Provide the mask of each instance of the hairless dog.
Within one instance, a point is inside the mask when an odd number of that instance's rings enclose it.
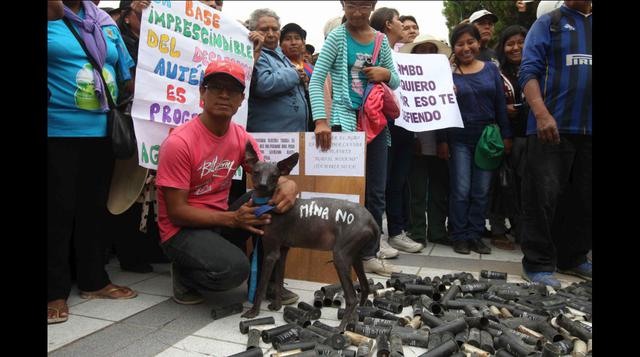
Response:
[[[293,208],[282,214],[273,213],[271,223],[263,227],[264,234],[262,239],[264,251],[262,270],[253,307],[241,316],[250,319],[258,315],[261,302],[265,296],[267,284],[274,266],[277,262],[275,281],[276,285],[275,298],[269,306],[269,310],[279,310],[281,306],[281,297],[286,259],[289,248],[294,247],[328,251],[333,251],[333,261],[343,289],[346,303],[345,314],[339,328],[343,330],[348,322],[355,322],[356,316],[355,311],[357,300],[350,273],[353,266],[361,286],[360,306],[365,303],[370,290],[359,253],[363,246],[380,235],[380,229],[371,214],[363,206],[343,200],[324,198],[316,199],[297,199]],[[276,188],[279,176],[288,175],[298,161],[299,156],[297,152],[276,164],[259,161],[252,145],[247,143],[245,156],[255,190],[253,194],[254,201],[264,201],[266,197],[271,197]]]

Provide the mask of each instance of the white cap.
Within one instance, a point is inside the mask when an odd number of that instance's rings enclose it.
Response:
[[[424,43],[431,43],[437,47],[439,54],[443,54],[449,57],[451,53],[451,49],[443,42],[439,40],[435,37],[427,34],[422,34],[415,38],[413,43],[406,44],[400,48],[399,52],[404,53],[411,53],[412,49],[418,45]]]
[[[492,13],[487,10],[483,9],[475,12],[469,17],[470,24],[471,23],[475,22],[481,18],[486,16],[490,16],[491,20],[495,23],[498,22],[498,17]]]
[[[540,1],[537,8],[536,14],[537,18],[540,18],[541,16],[558,8],[561,7],[564,2],[563,0],[558,0],[560,1]]]

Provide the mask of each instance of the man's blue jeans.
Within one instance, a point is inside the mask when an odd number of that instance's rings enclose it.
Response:
[[[480,238],[485,226],[485,217],[489,196],[489,192],[493,171],[480,169],[475,163],[474,157],[475,147],[482,132],[479,128],[466,128],[461,130],[456,130],[456,134],[450,135],[449,140],[450,164],[449,163],[450,175],[449,226],[452,240],[474,240]]]

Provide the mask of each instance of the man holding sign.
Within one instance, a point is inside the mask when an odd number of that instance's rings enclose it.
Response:
[[[183,304],[196,304],[205,300],[197,290],[221,291],[233,288],[241,284],[249,274],[248,260],[244,252],[246,240],[250,233],[262,235],[261,225],[270,224],[270,214],[265,214],[257,218],[247,193],[229,208],[227,203],[233,174],[240,165],[244,165],[245,143],[249,140],[259,154],[258,145],[243,127],[231,121],[244,99],[245,81],[245,72],[242,66],[235,61],[221,60],[209,63],[199,89],[204,111],[190,121],[175,129],[161,145],[157,177],[161,246],[172,262],[173,297],[176,302]],[[269,204],[276,205],[275,212],[284,212],[293,207],[298,191],[296,183],[281,177],[278,188]]]

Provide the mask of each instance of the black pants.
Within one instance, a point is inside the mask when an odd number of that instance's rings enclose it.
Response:
[[[175,267],[180,274],[181,282],[186,286],[200,290],[215,291],[229,290],[238,286],[249,277],[250,264],[245,252],[246,240],[250,237],[250,233],[244,230],[218,227],[212,229],[200,228],[181,228],[179,232],[161,245],[166,255],[175,263]],[[235,210],[250,199],[251,191],[242,196],[229,207],[231,211]],[[259,254],[258,268],[261,268],[261,255]],[[260,269],[257,274],[260,276]],[[257,250],[261,253],[262,249]]]
[[[561,269],[570,269],[585,262],[592,243],[592,137],[584,135],[561,135],[561,143],[557,145],[544,144],[540,142],[536,135],[528,136],[526,163],[522,191],[523,216],[522,221],[522,250],[524,254],[523,265],[526,270],[532,272],[552,272],[557,267]]]
[[[394,124],[389,124],[389,128],[392,140],[392,146],[388,148],[386,193],[385,191],[386,203],[387,227],[388,237],[393,237],[409,230],[408,218],[408,207],[410,207],[409,184],[409,179],[411,167],[412,155],[414,147],[414,133]]]
[[[426,244],[427,241],[432,242],[442,242],[447,240],[446,221],[448,210],[449,177],[448,166],[447,161],[441,159],[436,156],[430,155],[414,155],[411,168],[410,180],[411,186],[411,238],[418,242]],[[425,218],[425,210],[428,214]]]
[[[111,283],[104,268],[105,236],[101,229],[106,212],[106,198],[114,160],[111,153],[110,145],[106,138],[49,138],[47,144],[47,257],[48,301],[67,298],[71,288],[71,282],[69,258],[70,252],[70,243],[73,238],[76,261],[78,288],[82,291],[97,291]]]
[[[107,230],[115,248],[115,253],[120,263],[120,266],[125,269],[151,263],[165,263],[169,261],[160,247],[160,239],[157,224],[154,219],[153,204],[149,205],[149,213],[147,219],[147,233],[143,233],[139,229],[141,218],[142,208],[142,204],[136,202],[126,211],[118,215],[114,215],[107,213],[106,221],[108,225]]]

